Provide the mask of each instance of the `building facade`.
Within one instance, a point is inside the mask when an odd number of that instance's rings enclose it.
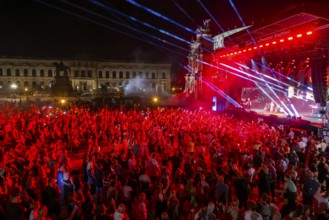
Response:
[[[166,93],[171,90],[171,64],[125,62],[109,61],[61,60],[65,66],[69,67],[69,76],[71,80],[73,88],[75,92],[97,92],[116,89],[121,89],[131,93],[159,94]],[[54,80],[56,69],[55,64],[59,62],[59,59],[44,59],[0,58],[0,93],[12,93],[14,88],[17,92],[26,91],[40,91],[49,89]]]

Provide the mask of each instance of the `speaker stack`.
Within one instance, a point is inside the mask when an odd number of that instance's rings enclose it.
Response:
[[[311,58],[311,65],[312,73],[311,71],[312,81],[313,93],[315,101],[315,102],[320,104],[320,106],[326,106],[328,93],[328,78],[327,80],[328,74],[327,68],[328,66],[328,53],[327,49],[320,49],[322,50],[318,50],[314,57]]]

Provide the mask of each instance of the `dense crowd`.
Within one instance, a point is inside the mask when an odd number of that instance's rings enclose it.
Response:
[[[111,110],[105,107],[97,110],[74,106],[64,110],[60,108],[49,106],[40,107],[30,106],[28,110],[6,105],[1,108],[0,119],[0,219],[38,219],[42,220],[55,219],[115,219],[134,219],[138,220],[153,219],[165,220],[184,219],[270,220],[285,219],[329,219],[329,170],[327,157],[329,149],[325,141],[311,132],[295,132],[287,126],[270,126],[263,122],[257,122],[238,120],[231,115],[215,114],[200,110],[192,111],[181,109],[123,109]],[[77,170],[75,165],[82,153],[83,159]]]

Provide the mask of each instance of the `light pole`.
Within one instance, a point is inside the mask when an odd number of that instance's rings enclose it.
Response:
[[[14,82],[12,85],[11,83],[11,89],[13,90],[12,99],[15,99],[16,97],[16,93],[15,92],[17,88],[17,86]]]

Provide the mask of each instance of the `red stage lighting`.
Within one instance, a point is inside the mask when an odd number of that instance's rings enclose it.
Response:
[[[298,34],[297,37],[297,38],[301,38],[302,36],[302,34]]]
[[[273,41],[272,44],[276,44],[276,41]]]
[[[309,31],[305,34],[310,35],[312,34],[312,31]]]
[[[293,37],[288,37],[288,40],[293,40]]]
[[[281,44],[283,41],[284,43],[284,39],[280,39]]]

